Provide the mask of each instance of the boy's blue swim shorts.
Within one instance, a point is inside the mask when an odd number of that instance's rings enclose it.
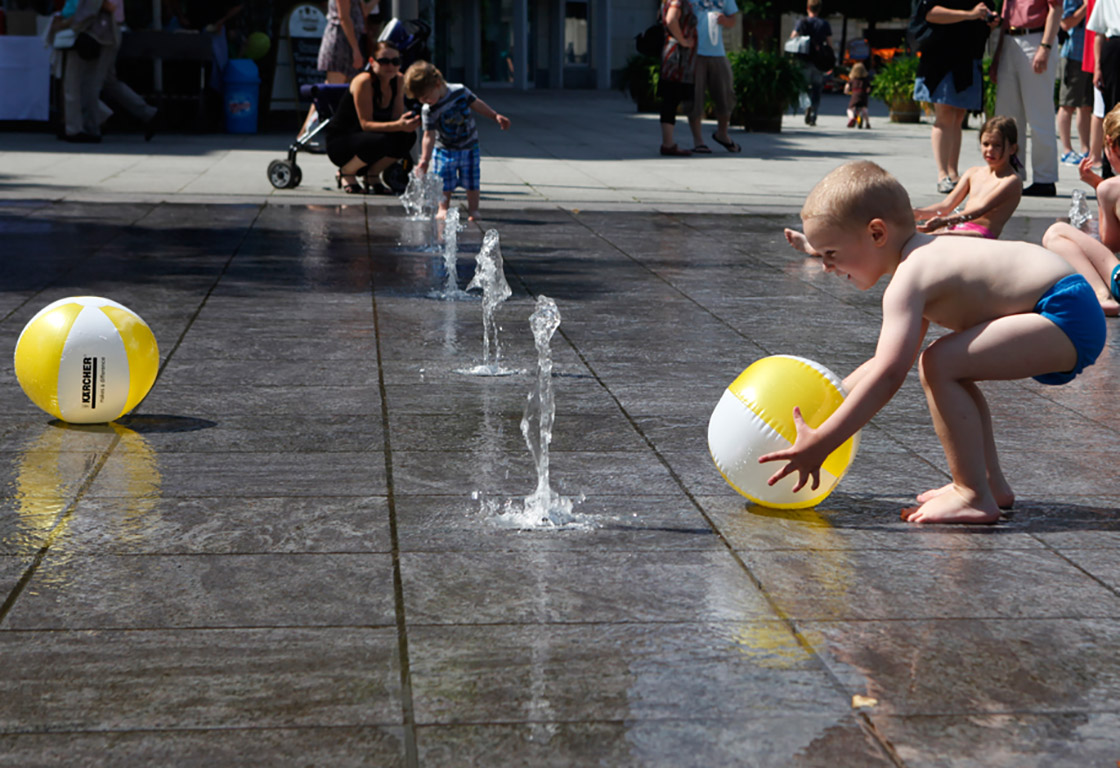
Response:
[[[1057,385],[1071,381],[1086,367],[1093,364],[1104,347],[1106,336],[1105,319],[1095,292],[1082,275],[1076,274],[1066,276],[1053,285],[1042,297],[1033,310],[1055,323],[1072,340],[1078,355],[1077,362],[1071,371],[1050,373],[1033,377],[1042,384]]]

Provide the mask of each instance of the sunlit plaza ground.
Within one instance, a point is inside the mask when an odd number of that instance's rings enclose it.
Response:
[[[271,190],[264,169],[291,137],[258,135],[229,151],[215,138],[161,135],[147,148],[125,134],[79,156],[37,135],[0,135],[0,334],[9,351],[37,309],[65,295],[106,295],[143,315],[160,343],[160,376],[139,409],[107,426],[68,427],[39,411],[21,392],[10,360],[0,371],[0,694],[0,765],[245,765],[974,766],[1113,766],[1120,757],[1120,487],[1113,471],[1120,446],[1120,344],[1113,319],[1100,361],[1063,388],[1016,381],[986,385],[1005,469],[1019,497],[1012,515],[991,528],[903,524],[897,510],[948,476],[916,372],[864,430],[859,455],[835,493],[816,509],[780,512],[751,505],[724,482],[707,452],[706,423],[725,386],[749,363],[768,354],[800,354],[845,374],[874,351],[882,286],[862,293],[790,250],[782,235],[814,181],[843,160],[867,155],[897,173],[918,203],[934,202],[928,124],[847,132],[835,108],[814,131],[792,120],[779,136],[736,135],[744,154],[683,161],[655,159],[656,124],[609,99],[551,104],[493,98],[515,122],[508,143],[484,133],[484,221],[460,233],[456,285],[466,287],[486,228],[498,230],[512,297],[497,310],[503,362],[525,372],[496,378],[461,374],[484,354],[480,301],[440,297],[449,276],[431,228],[385,198],[352,198],[334,190],[326,158],[301,155],[305,183],[295,191]],[[535,490],[538,473],[519,428],[539,359],[527,321],[539,296],[554,298],[562,321],[551,341],[555,422],[550,454],[551,487],[575,502],[576,525],[519,529],[501,512]],[[1067,209],[1074,176],[1063,169],[1059,200],[1025,201],[1003,237],[1034,240]]]

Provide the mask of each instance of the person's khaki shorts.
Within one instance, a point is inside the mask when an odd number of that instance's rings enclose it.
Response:
[[[1093,102],[1093,96],[1092,73],[1086,72],[1081,69],[1081,61],[1069,59],[1062,57],[1059,64],[1059,106],[1076,108],[1092,106]]]
[[[695,66],[695,98],[692,117],[702,115],[705,101],[704,97],[705,89],[711,94],[716,115],[725,117],[729,116],[736,103],[733,91],[733,79],[730,65],[726,57],[697,55]]]

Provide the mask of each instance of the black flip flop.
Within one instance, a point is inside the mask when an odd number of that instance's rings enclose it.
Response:
[[[741,151],[741,147],[733,141],[725,142],[718,138],[713,132],[712,136],[713,140],[724,147],[728,152],[736,153]]]
[[[712,152],[708,146],[704,144],[700,144],[693,147],[692,152],[694,154],[711,154]]]

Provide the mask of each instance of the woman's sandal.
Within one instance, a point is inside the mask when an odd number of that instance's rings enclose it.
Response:
[[[357,181],[357,177],[349,174],[344,175],[337,171],[336,176],[336,182],[337,188],[344,189],[347,194],[364,194],[365,191],[362,185]],[[351,178],[354,180],[344,183],[343,178]]]
[[[724,147],[729,152],[736,153],[741,151],[741,147],[737,143],[732,140],[724,141],[718,137],[714,132],[711,136],[713,140]]]

